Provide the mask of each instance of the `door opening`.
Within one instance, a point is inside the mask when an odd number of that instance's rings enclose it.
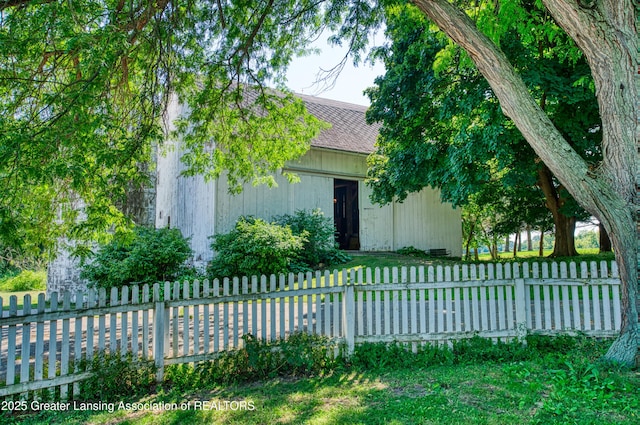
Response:
[[[334,179],[334,221],[336,229],[336,240],[339,245],[340,249],[351,250],[360,250],[359,229],[358,187],[358,181]]]

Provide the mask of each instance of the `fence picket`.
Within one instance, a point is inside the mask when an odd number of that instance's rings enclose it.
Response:
[[[496,295],[498,315],[498,329],[502,330],[506,328],[506,320],[505,315],[507,307],[506,306],[505,292],[507,288],[504,286],[498,286],[496,289],[497,295]]]
[[[399,305],[400,297],[400,291],[394,290],[392,293],[393,306],[392,307],[393,333],[394,335],[400,334],[400,324],[401,319],[400,314],[400,303]],[[397,284],[398,282],[398,271],[397,267],[392,267],[392,283]]]
[[[180,308],[176,305],[172,308],[171,327],[171,352],[173,357],[179,357],[179,348],[180,340],[179,326]],[[179,300],[181,287],[180,286],[180,282],[177,281],[172,283],[172,299]]]
[[[83,317],[74,317],[74,353],[73,357],[74,363],[73,372],[79,372],[79,366],[78,361],[80,360],[82,351],[82,345],[83,337],[82,339],[83,323]],[[84,296],[81,292],[77,292],[75,296],[75,310],[80,310],[83,306],[83,298]],[[79,382],[75,382],[73,385],[73,396],[77,395],[80,391]]]
[[[528,273],[524,275],[525,279],[530,277],[534,279],[539,279],[540,277],[540,268],[538,263],[533,263],[530,268],[528,267],[527,266],[527,271]]]
[[[239,335],[240,331],[239,322],[239,308],[240,302],[233,302],[233,322],[232,333],[233,343],[232,348],[238,348],[239,342]],[[235,276],[232,281],[232,295],[239,296],[239,279]]]
[[[463,308],[464,332],[468,332],[472,330],[471,308],[470,291],[470,287],[463,287],[463,297],[464,299],[463,304]]]
[[[542,288],[538,286],[532,286],[534,296],[533,297],[533,301],[535,306],[534,310],[535,318],[535,328],[542,329],[542,301],[540,296],[540,292]]]
[[[366,311],[367,325],[366,332],[360,332],[360,335],[374,335],[373,326],[373,304],[377,301],[377,297],[373,291],[368,291],[370,292],[366,292],[367,300],[366,307]],[[372,272],[370,268],[366,268],[366,278],[367,289],[369,289],[371,284],[373,283],[372,278]],[[374,296],[376,297],[376,301],[374,301]]]
[[[439,287],[436,291],[437,305],[436,317],[437,323],[437,327],[438,333],[444,332],[444,289]]]
[[[418,289],[419,298],[417,301],[419,306],[419,310],[420,326],[418,332],[423,333],[427,333],[426,304],[426,289]],[[420,266],[418,270],[417,282],[425,282],[425,270],[423,266]],[[455,275],[457,268],[457,264],[454,270],[454,275]]]
[[[621,308],[620,289],[618,285],[612,287],[613,301],[613,312],[614,326],[614,330],[620,329],[621,325]]]
[[[222,306],[223,307],[222,316],[223,327],[222,332],[223,335],[222,346],[225,351],[229,349],[230,344],[229,343],[229,302],[224,302]],[[229,279],[225,277],[223,280],[223,296],[227,296],[230,295],[229,290]],[[275,329],[271,337],[274,339]],[[275,320],[273,324],[275,327]],[[275,286],[273,289],[275,290]]]
[[[375,297],[375,335],[383,335],[382,328],[382,311],[381,313],[382,297],[383,295],[381,291],[374,291]],[[376,267],[375,272],[375,284],[381,284],[381,269]]]
[[[267,339],[267,299],[263,297],[261,304],[261,321],[260,326],[262,333],[262,338],[265,342]],[[262,294],[267,294],[267,277],[263,275],[260,282],[260,290]],[[317,281],[319,281],[319,271],[317,277]],[[320,298],[318,295],[317,299],[319,303]],[[320,327],[320,321],[316,324]],[[215,313],[217,319],[217,310]],[[318,329],[316,333],[320,333]]]
[[[489,326],[489,321],[487,303],[487,292],[488,288],[482,286],[479,288],[480,294],[480,309],[481,323],[482,329],[491,329]]]
[[[49,336],[48,369],[47,378],[51,380],[57,375],[57,357],[58,347],[57,328],[58,320],[52,319],[49,323]],[[50,297],[49,309],[51,313],[56,313],[58,310],[58,292],[53,292]],[[55,398],[55,386],[50,391],[50,397]],[[9,381],[7,378],[7,383],[9,386]]]
[[[70,353],[70,334],[69,330],[70,322],[68,317],[62,320],[62,338],[61,353],[60,376],[64,376],[68,375],[70,358],[69,351]],[[63,311],[70,311],[71,299],[71,294],[68,290],[63,293]],[[68,393],[68,385],[62,385],[60,388],[60,398],[66,401]]]
[[[103,352],[106,348],[106,313],[101,313],[98,318],[98,351]],[[99,288],[98,293],[98,301],[99,307],[103,308],[107,306],[106,288]]]
[[[561,290],[562,296],[561,294],[562,301],[561,305],[563,314],[563,321],[562,326],[557,326],[556,329],[562,329],[566,330],[571,328],[571,315],[570,306],[569,287],[566,285],[562,285]]]
[[[454,332],[453,313],[453,289],[448,287],[445,291],[446,324],[447,332]]]
[[[314,325],[314,313],[313,309],[314,303],[314,296],[310,292],[306,298],[307,302],[306,303],[307,314],[306,315],[307,319],[306,320],[306,331],[309,333],[313,333]],[[311,272],[307,272],[306,276],[306,280],[305,289],[310,290],[314,288],[313,281],[313,275]]]
[[[364,299],[367,295],[366,292],[361,292],[356,295],[354,291],[355,309],[355,321],[356,319],[355,335],[363,334],[364,322]],[[352,285],[358,285],[362,284],[362,269],[359,270],[358,278],[356,282],[356,271],[352,269],[350,272],[351,276],[350,281]]]
[[[20,377],[20,383],[28,383],[30,376],[31,342],[31,322],[25,322],[21,328],[21,347],[20,354],[21,358]],[[28,316],[31,312],[31,297],[29,293],[23,296],[23,305],[22,316]],[[20,398],[26,400],[28,397],[28,393],[21,393]]]
[[[497,287],[487,287],[489,310],[488,308],[489,320],[489,329],[494,330],[498,329],[496,305],[498,301]]]
[[[602,328],[601,324],[600,303],[600,293],[599,289],[600,289],[599,285],[591,285],[592,292],[592,296],[593,316],[592,321],[593,319],[593,330],[601,330]]]
[[[612,330],[611,313],[610,290],[610,286],[601,286],[602,292],[602,298],[603,320],[603,330]]]
[[[327,293],[321,297],[323,299],[321,311],[322,313],[321,324],[324,323],[324,335],[331,335],[331,331],[330,324],[331,326],[330,303],[330,298],[331,294]],[[330,287],[330,272],[326,270],[321,281],[322,288]],[[317,332],[321,334],[323,332]]]
[[[243,328],[242,334],[243,336],[250,333],[249,318],[249,304],[246,296],[242,304],[242,325],[243,323],[242,330]],[[250,294],[249,289],[249,277],[243,277],[241,282],[242,286],[241,294],[245,296]]]
[[[258,336],[259,323],[258,308],[258,302],[254,300],[251,305],[251,333],[254,337]],[[258,294],[258,276],[251,276],[251,294]],[[311,279],[309,276],[308,278],[309,282]],[[206,314],[208,315],[208,311]]]
[[[338,293],[332,293],[333,320],[332,318],[333,335],[335,338],[342,336],[342,332],[340,320],[341,316],[341,307]],[[333,275],[334,281],[332,286],[335,287],[339,286],[340,282],[339,281],[340,277],[342,277],[342,281],[346,283],[347,277],[347,273],[344,268],[341,273],[334,271]]]
[[[190,335],[190,331],[191,323],[190,325],[191,315],[190,306],[187,305],[183,307],[182,318],[183,331],[181,340],[182,346],[183,356],[188,356],[190,353],[189,341],[191,340]],[[181,283],[182,295],[182,300],[188,300],[190,297],[190,286],[188,282]],[[179,319],[176,317],[176,321]],[[195,333],[194,336],[195,339]]]
[[[278,312],[279,312],[277,320],[277,328],[279,333],[278,336],[283,339],[285,335],[285,299],[281,296],[277,298],[278,306]],[[284,275],[279,275],[278,280],[279,284],[279,288],[280,294],[284,291],[285,287],[285,279]]]
[[[506,315],[506,319],[507,323],[504,329],[515,329],[514,316],[514,305],[513,294],[514,288],[511,286],[505,286],[506,300],[505,305]]]
[[[297,322],[296,327],[298,332],[302,332],[305,328],[304,316],[304,296],[300,295],[297,297],[298,301],[297,305],[298,310],[297,315]],[[304,274],[301,271],[298,275],[298,285],[299,289],[307,289],[306,286]]]
[[[131,349],[133,357],[137,359],[140,348],[139,345],[139,334],[140,330],[139,325],[139,314],[138,310],[133,310],[131,318]],[[140,302],[139,295],[139,287],[136,283],[131,289],[131,300],[133,305],[138,305]],[[90,315],[87,319],[87,337],[89,342],[89,335],[93,332],[92,318]],[[87,305],[90,308],[94,306],[90,298],[92,296],[90,291]],[[89,350],[89,343],[87,345],[87,353]]]
[[[200,354],[201,350],[200,343],[200,318],[201,320],[200,311],[200,305],[195,305],[193,308],[193,354]],[[200,295],[200,284],[199,280],[195,280],[192,285],[193,293],[193,298],[197,299],[201,298]]]
[[[472,294],[471,297],[473,308],[473,313],[472,311],[473,319],[473,331],[477,331],[481,330],[480,323],[480,301],[478,291],[483,288],[473,287],[472,286],[471,291]]]
[[[417,308],[418,310],[417,299],[417,292],[414,288],[409,290],[410,313],[410,325],[409,323],[411,333],[418,333],[417,325],[418,321]],[[409,282],[416,282],[417,275],[416,274],[416,267],[411,267],[409,271]]]
[[[43,380],[44,368],[44,342],[45,338],[44,327],[44,321],[38,319],[36,326],[36,341],[34,357],[35,357],[34,380],[39,381]],[[38,296],[36,314],[41,314],[45,312],[45,294],[41,292]],[[2,307],[0,303],[0,312],[2,312]]]
[[[202,325],[203,331],[203,345],[202,350],[203,354],[209,354],[211,351],[211,328],[210,305],[211,289],[209,280],[206,278],[203,282],[203,294],[202,292],[203,297],[206,301],[203,305],[203,321]],[[255,317],[255,314],[251,317]]]
[[[547,330],[552,329],[552,324],[551,303],[550,288],[548,285],[544,285],[542,289],[543,289],[544,316],[543,320],[544,324],[544,329]],[[556,275],[558,273],[553,273]]]

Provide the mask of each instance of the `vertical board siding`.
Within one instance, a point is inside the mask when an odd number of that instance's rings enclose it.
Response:
[[[17,297],[11,296],[8,301],[0,298],[0,309],[4,308],[0,322],[0,397],[15,396],[25,398],[32,392],[47,391],[49,397],[68,399],[80,392],[80,381],[90,375],[77,362],[82,359],[91,360],[99,353],[124,354],[129,351],[136,357],[153,360],[159,367],[158,378],[162,378],[164,365],[197,362],[214,358],[222,352],[240,348],[248,335],[267,341],[276,341],[297,332],[321,334],[344,342],[349,352],[357,342],[396,341],[411,343],[414,349],[423,342],[443,343],[476,335],[494,339],[522,338],[528,332],[552,334],[581,332],[596,336],[616,336],[621,324],[620,283],[615,263],[568,263],[463,265],[323,272],[199,281],[125,287],[107,292],[103,289],[74,294],[52,294],[47,304],[40,294],[34,307],[29,295],[23,298],[23,308],[19,309]]]

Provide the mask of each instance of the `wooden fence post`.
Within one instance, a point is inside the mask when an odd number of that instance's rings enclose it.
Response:
[[[527,332],[526,309],[530,307],[526,305],[525,288],[524,278],[515,278],[515,299],[516,335],[519,340],[524,343]]]
[[[345,339],[347,358],[353,354],[355,342],[355,302],[354,287],[352,281],[344,285],[343,302],[343,335]]]
[[[156,376],[156,382],[162,382],[164,373],[164,360],[165,346],[164,330],[166,326],[165,321],[165,304],[161,297],[160,290],[160,286],[157,282],[154,286],[154,294],[153,298],[155,303],[153,324],[154,332],[153,344],[154,348],[153,353],[155,365],[157,369]]]

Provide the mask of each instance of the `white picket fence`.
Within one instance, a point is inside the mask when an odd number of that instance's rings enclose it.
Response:
[[[47,304],[42,294],[32,309],[30,297],[25,296],[23,310],[18,310],[16,297],[10,297],[9,307],[0,320],[0,398],[17,394],[26,398],[31,391],[46,389],[63,400],[78,393],[78,382],[90,376],[74,366],[79,359],[90,358],[100,351],[124,352],[155,361],[161,380],[166,365],[213,360],[220,352],[240,348],[243,335],[251,334],[265,340],[277,340],[297,331],[327,335],[343,342],[348,355],[356,344],[369,341],[397,341],[416,344],[441,343],[473,336],[508,339],[532,333],[563,334],[583,333],[603,337],[616,336],[621,322],[619,279],[616,263],[598,263],[557,263],[465,265],[393,269],[357,270],[245,278],[210,282],[177,283],[112,290],[109,297],[104,290],[58,296],[53,294]]]

